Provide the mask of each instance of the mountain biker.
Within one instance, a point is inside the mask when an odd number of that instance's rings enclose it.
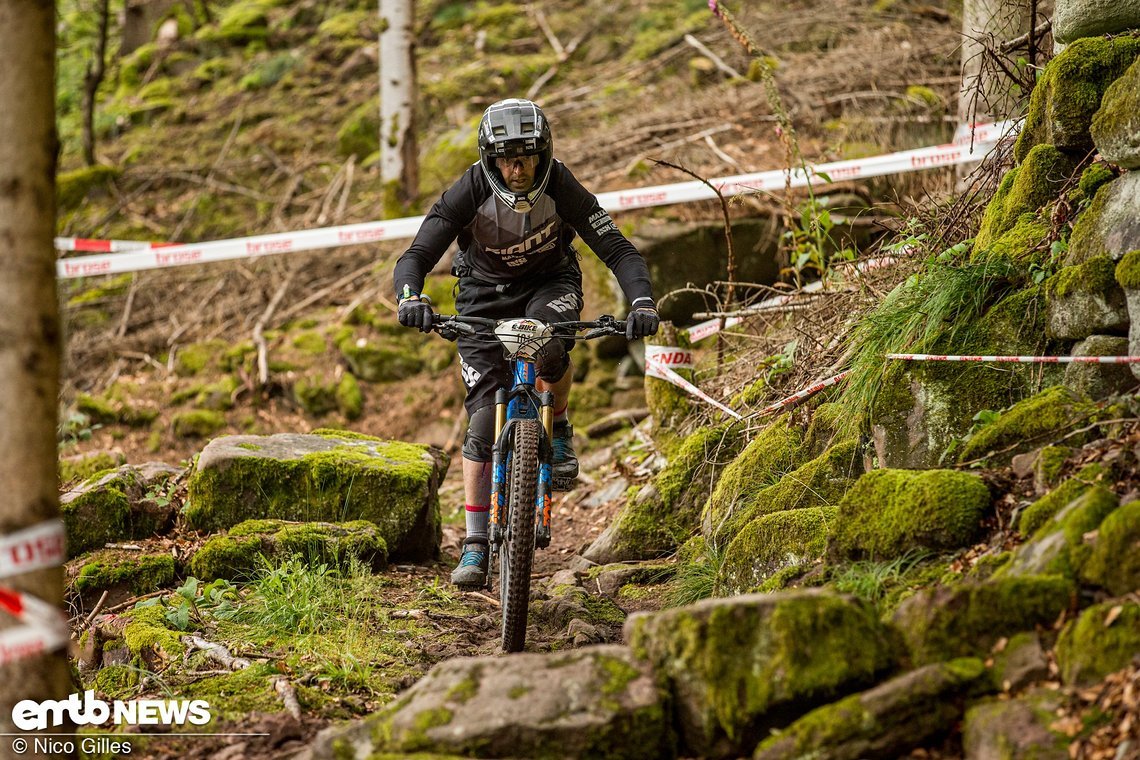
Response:
[[[479,159],[435,202],[407,251],[398,260],[393,271],[400,324],[429,332],[434,312],[421,294],[425,278],[455,240],[460,248],[451,271],[458,279],[456,309],[461,315],[501,319],[528,317],[546,321],[579,320],[582,307],[582,276],[577,253],[571,245],[576,232],[613,272],[633,308],[627,318],[627,338],[633,340],[657,333],[658,318],[646,264],[634,246],[623,236],[595,198],[553,154],[551,128],[541,109],[529,100],[508,99],[490,105],[481,118],[478,136]],[[495,390],[511,384],[512,372],[497,342],[460,337],[458,344],[469,422],[462,449],[467,534],[452,583],[474,589],[485,584],[488,564],[488,531]],[[567,411],[572,377],[569,341],[553,340],[536,360],[537,388],[554,393],[553,477],[556,486],[577,476],[578,468]]]

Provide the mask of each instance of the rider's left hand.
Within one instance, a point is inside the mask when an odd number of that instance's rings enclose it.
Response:
[[[633,340],[656,334],[659,324],[659,316],[655,308],[648,306],[643,306],[635,309],[628,314],[626,320],[626,334],[627,340]]]

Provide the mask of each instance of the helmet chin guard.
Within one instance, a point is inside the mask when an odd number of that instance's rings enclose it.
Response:
[[[492,104],[484,113],[479,126],[478,145],[482,170],[497,197],[516,213],[527,213],[532,209],[545,190],[549,181],[553,158],[551,130],[542,110],[531,101],[522,99],[508,99]],[[496,164],[496,159],[516,157],[535,154],[539,159],[532,187],[524,193],[518,193],[509,188]]]

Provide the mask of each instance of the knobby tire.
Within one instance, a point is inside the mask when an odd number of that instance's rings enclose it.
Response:
[[[507,652],[520,652],[525,644],[530,587],[530,578],[535,542],[535,505],[538,477],[539,422],[535,420],[520,420],[515,427],[509,478],[509,512],[507,538],[500,552],[500,593],[502,609],[502,651]]]

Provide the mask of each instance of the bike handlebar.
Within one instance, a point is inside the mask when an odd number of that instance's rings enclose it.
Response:
[[[560,337],[568,337],[584,330],[589,331],[581,338],[587,340],[608,335],[625,335],[626,325],[625,320],[618,320],[610,315],[602,315],[597,320],[581,321],[546,322]],[[444,337],[449,337],[443,333],[449,331],[459,335],[475,335],[482,328],[494,329],[499,323],[509,320],[498,320],[490,318],[440,314],[436,313],[432,318],[432,327]]]

